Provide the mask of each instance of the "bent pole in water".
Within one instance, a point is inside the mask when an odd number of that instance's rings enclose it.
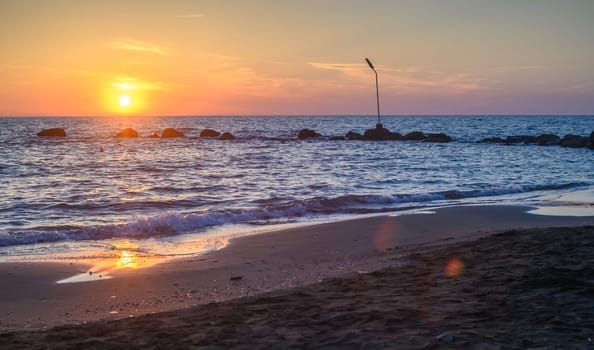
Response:
[[[365,60],[369,66],[373,71],[375,73],[376,91],[377,111],[378,125],[381,125],[380,118],[379,96],[378,76],[377,72],[374,67],[371,61],[367,58],[365,58]]]

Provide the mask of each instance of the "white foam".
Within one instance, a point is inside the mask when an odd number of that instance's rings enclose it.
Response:
[[[47,230],[19,232],[0,236],[0,247],[60,241],[102,240],[124,238],[142,239],[155,237],[174,236],[192,232],[205,231],[214,227],[247,224],[269,225],[322,217],[350,214],[381,213],[397,210],[407,209],[407,204],[413,204],[409,207],[421,207],[415,203],[429,203],[433,206],[461,204],[463,200],[468,203],[470,198],[479,198],[473,202],[484,202],[483,198],[524,193],[571,188],[580,184],[560,184],[562,185],[524,186],[515,185],[462,191],[453,190],[430,193],[417,193],[386,195],[348,195],[331,198],[320,197],[304,200],[297,200],[279,205],[261,205],[256,207],[223,211],[209,211],[193,213],[166,212],[154,215],[134,218],[126,224],[97,226],[85,228],[59,227],[51,231]],[[594,191],[574,191],[555,200],[582,203],[593,203]],[[587,209],[572,211],[587,213]]]
[[[528,212],[532,214],[550,216],[566,216],[583,217],[587,217],[594,216],[594,206],[565,206],[562,205],[558,206],[542,206]]]

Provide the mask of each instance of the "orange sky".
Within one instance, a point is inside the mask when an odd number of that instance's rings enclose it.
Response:
[[[0,115],[127,115],[294,114],[373,114],[375,110],[374,77],[362,59],[370,56],[379,72],[382,113],[391,114],[594,114],[594,48],[592,44],[594,1],[523,0],[375,1],[334,0],[320,1],[201,1],[191,0],[147,1],[0,0],[0,82]],[[121,98],[130,100],[129,107],[118,104]]]

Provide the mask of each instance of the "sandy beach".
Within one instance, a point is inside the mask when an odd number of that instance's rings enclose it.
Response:
[[[594,72],[593,68],[594,0],[451,1],[197,1],[188,0],[142,1],[0,0],[0,349],[74,349],[594,349]]]
[[[92,282],[57,284],[56,281],[89,271],[89,266],[72,263],[63,264],[15,263],[0,264],[0,348],[169,348],[173,347],[244,348],[437,348],[441,347],[524,348],[556,345],[583,348],[592,348],[594,305],[591,300],[593,271],[594,217],[543,216],[525,213],[530,208],[511,206],[468,206],[437,209],[433,214],[382,216],[303,227],[239,238],[223,249],[194,258],[172,260],[144,268],[118,270],[112,278]]]

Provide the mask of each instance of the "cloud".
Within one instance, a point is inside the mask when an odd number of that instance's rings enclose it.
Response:
[[[330,63],[312,62],[308,62],[310,63],[308,64],[317,69],[332,70],[344,71],[359,70],[368,66],[366,64],[340,63]]]
[[[429,89],[441,90],[448,94],[487,89],[482,85],[483,79],[472,75],[461,73],[447,73],[421,67],[389,68],[391,67],[376,66],[380,79],[380,84],[384,88],[400,93],[407,93],[424,92]],[[317,69],[336,71],[342,73],[343,75],[361,82],[365,81],[369,81],[369,69],[366,63],[330,63],[310,62],[309,65]],[[342,81],[340,85],[345,84]]]
[[[201,18],[205,16],[205,14],[201,13],[188,13],[186,14],[180,14],[176,15],[177,18],[194,19]]]
[[[143,52],[148,53],[160,55],[169,55],[171,54],[169,50],[165,48],[149,43],[137,40],[131,39],[124,39],[109,43],[109,47],[120,50],[133,51]]]
[[[240,60],[240,57],[234,56],[225,55],[221,54],[211,53],[206,55],[209,57],[214,58],[218,60],[229,61],[235,61]]]
[[[578,93],[587,93],[591,94],[594,90],[594,81],[582,80],[584,81],[579,81],[566,86],[564,86],[554,90],[555,91],[559,92]]]
[[[494,69],[498,71],[509,72],[522,71],[526,71],[541,70],[545,68],[544,66],[540,65],[527,65],[523,66],[503,66],[495,67]]]
[[[23,65],[19,64],[0,64],[0,67],[22,70],[33,70],[43,72],[50,72],[64,74],[85,76],[96,77],[102,78],[107,76],[107,74],[103,72],[97,71],[77,69],[60,68],[49,66]]]
[[[144,90],[148,91],[161,90],[166,90],[166,83],[158,81],[151,81],[153,82],[146,81],[142,81],[138,79],[129,77],[113,77],[116,82],[107,84],[110,86],[118,88],[118,89],[127,91],[134,90]]]

